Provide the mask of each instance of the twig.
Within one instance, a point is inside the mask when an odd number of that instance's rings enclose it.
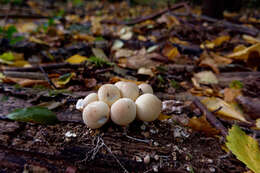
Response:
[[[54,87],[54,89],[58,89],[57,88],[53,82],[49,79],[48,75],[45,70],[44,70],[42,66],[39,66],[39,68],[43,74],[45,78],[45,80],[47,80],[50,85]]]
[[[136,138],[129,136],[126,134],[125,135],[126,137],[133,140],[140,142],[148,143],[149,145],[150,141],[151,140],[145,140]]]
[[[150,15],[142,17],[137,18],[130,21],[102,21],[102,23],[113,24],[119,24],[128,25],[132,25],[143,22],[144,21],[153,19],[158,17],[169,11],[170,11],[182,8],[183,7],[187,7],[187,4],[185,3],[180,3],[176,4],[168,8],[168,7],[160,11]]]
[[[28,15],[22,14],[9,14],[7,18],[15,18],[30,19],[45,19],[50,18],[48,16],[44,16],[32,14]],[[2,18],[6,18],[6,15],[4,15],[0,14],[0,20]]]
[[[92,153],[91,159],[93,160],[94,159],[96,155],[103,146],[106,148],[106,149],[116,161],[119,165],[124,171],[124,173],[129,173],[129,172],[123,165],[118,158],[114,155],[109,147],[105,144],[103,139],[101,138],[103,137],[98,136],[97,139],[97,143],[96,143],[94,148],[86,154],[86,158],[82,161],[87,161],[89,157],[88,154]]]
[[[50,70],[64,68],[77,68],[82,67],[86,64],[84,63],[78,64],[62,63],[56,63],[51,64],[42,64],[41,67],[45,70]],[[15,68],[4,68],[1,70],[8,71],[28,71],[26,72],[33,71],[37,71],[39,70],[39,66],[33,66],[33,67]]]
[[[206,114],[206,117],[209,122],[215,127],[216,127],[216,129],[220,130],[221,134],[224,136],[228,135],[227,130],[219,120],[203,105],[197,97],[194,97],[193,99],[193,103],[203,112]]]
[[[104,142],[102,138],[101,141],[102,139],[103,143],[107,150],[117,162],[124,171],[125,173],[129,173],[129,172],[123,165],[117,157],[113,154],[111,150]]]
[[[221,20],[220,20],[203,15],[201,15],[191,14],[192,17],[207,21],[207,22],[216,23],[216,25],[228,28],[235,31],[246,34],[254,36],[258,36],[257,35],[259,32],[259,30],[255,28],[250,28],[246,26],[235,24],[227,21]],[[176,13],[173,15],[182,16],[187,16],[187,14],[185,13]]]
[[[40,80],[44,80],[45,78],[45,77],[42,73],[32,72],[25,72],[9,71],[4,71],[3,74],[8,77],[21,78]]]

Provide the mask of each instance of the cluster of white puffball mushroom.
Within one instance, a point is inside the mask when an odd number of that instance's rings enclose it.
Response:
[[[150,85],[145,83],[138,85],[134,84],[136,83],[120,81],[114,84],[105,84],[100,87],[97,93],[92,93],[88,95],[83,99],[79,99],[75,108],[83,112],[82,115],[84,123],[90,128],[93,129],[99,128],[105,124],[110,118],[116,124],[122,126],[126,126],[135,120],[136,118],[143,121],[150,122],[156,120],[161,112],[162,106],[162,102],[153,94],[153,90]]]

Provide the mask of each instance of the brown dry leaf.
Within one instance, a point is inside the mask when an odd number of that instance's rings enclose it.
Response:
[[[94,88],[97,84],[97,80],[94,78],[89,78],[91,79],[86,79],[84,80],[85,84],[85,87],[88,88]]]
[[[234,119],[238,120],[249,123],[248,122],[245,118],[243,114],[239,111],[241,110],[237,110],[229,104],[223,100],[219,98],[213,97],[208,97],[201,100],[204,105],[210,110],[208,111],[214,111],[220,108],[221,106],[221,109],[215,113],[225,118]]]
[[[197,82],[197,83],[209,85],[207,84],[218,84],[218,80],[214,73],[210,71],[204,71],[194,74],[194,78]]]
[[[260,58],[260,43],[258,43],[256,44],[244,49],[240,48],[241,49],[243,49],[239,51],[235,50],[234,53],[229,54],[227,57],[238,60],[242,60],[246,62],[247,62],[248,58],[249,60],[250,55],[254,55],[255,58]]]
[[[144,48],[140,50],[139,50],[136,55],[133,56],[127,59],[127,62],[126,67],[134,69],[138,69],[142,67],[150,68],[152,67],[159,66],[161,63],[157,61],[153,61],[152,59],[166,59],[159,54],[157,53],[151,53],[149,54],[147,53],[145,48]]]
[[[199,65],[201,67],[209,67],[217,74],[219,74],[219,71],[216,61],[213,59],[206,53],[204,55],[204,53],[200,56],[203,57],[202,60]]]
[[[96,38],[92,36],[85,34],[84,34],[78,33],[80,34],[73,35],[73,39],[83,41],[90,42],[94,42]]]
[[[139,67],[137,74],[148,75],[152,77],[154,76],[154,74],[152,70],[153,69],[142,67],[140,69]]]
[[[18,84],[23,87],[30,87],[36,85],[42,85],[48,87],[49,85],[47,81],[43,80],[34,80],[30,79],[18,78],[6,77],[2,80],[6,83],[14,83]]]
[[[235,101],[236,97],[239,95],[241,95],[241,91],[240,89],[230,88],[225,88],[224,91],[224,100],[228,103],[236,102]]]
[[[246,41],[251,44],[255,44],[260,43],[260,39],[258,39],[248,35],[243,35],[242,38]]]
[[[130,82],[134,83],[138,85],[144,83],[144,82],[134,80],[128,79],[123,78],[115,76],[116,77],[112,77],[110,80],[110,83],[115,83],[119,81]]]
[[[206,47],[210,49],[212,49],[221,45],[225,42],[229,41],[230,40],[230,36],[226,35],[227,36],[220,36],[216,38],[216,39],[212,41],[208,41],[208,39],[203,45],[202,43],[200,47],[204,49]]]
[[[180,57],[180,54],[177,48],[168,43],[167,43],[164,47],[162,51],[162,53],[166,58],[167,56],[169,60],[173,61]]]
[[[21,23],[17,25],[16,24],[18,32],[23,33],[29,33],[35,31],[36,31],[36,30],[38,26],[39,25],[34,24],[36,23],[30,22],[26,22],[28,23]]]
[[[221,56],[214,52],[210,52],[210,56],[214,58],[215,62],[219,65],[217,66],[231,64],[232,62],[233,61],[229,58],[228,58]]]
[[[118,49],[115,54],[115,58],[128,58],[135,55],[136,53],[137,52],[132,50],[126,49]]]
[[[206,116],[204,115],[200,117],[193,117],[189,120],[188,127],[192,128],[194,130],[203,132],[208,135],[210,135],[210,136],[219,134],[219,130],[218,130],[211,126],[207,120],[206,121]]]

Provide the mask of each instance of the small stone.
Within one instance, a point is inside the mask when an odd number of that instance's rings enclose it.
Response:
[[[140,129],[144,131],[146,130],[146,125],[144,124],[140,126]]]
[[[210,167],[209,170],[211,172],[215,172],[216,170],[214,167]]]
[[[142,158],[138,156],[135,156],[135,160],[138,162],[142,162]]]
[[[65,133],[65,137],[69,138],[72,137],[76,137],[77,136],[76,133],[73,133],[69,131]]]
[[[206,160],[209,162],[207,163],[211,163],[215,162],[211,159]]]
[[[153,146],[159,146],[159,143],[155,141],[153,144],[155,145]]]
[[[154,155],[154,158],[156,161],[159,160],[159,155]]]
[[[148,153],[144,158],[144,162],[145,164],[149,164],[150,162],[150,155]]]
[[[159,170],[158,171],[158,166],[157,165],[153,165],[152,168],[154,172],[158,172]]]

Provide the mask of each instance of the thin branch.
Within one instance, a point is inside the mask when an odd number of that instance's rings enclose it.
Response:
[[[160,16],[170,11],[179,9],[185,7],[187,10],[187,4],[185,3],[179,3],[177,4],[176,4],[170,7],[168,7],[160,11],[150,15],[142,17],[139,17],[130,21],[102,21],[102,23],[113,24],[131,25],[137,24],[147,20],[151,20]]]
[[[210,124],[211,123],[216,129],[220,130],[220,131],[223,136],[227,136],[228,133],[226,128],[223,125],[214,115],[214,114],[209,111],[200,101],[197,97],[194,97],[193,99],[193,103],[203,112],[206,114],[206,117]]]
[[[74,69],[81,67],[82,67],[86,64],[84,63],[78,64],[62,63],[55,63],[51,64],[45,64],[39,65],[45,70],[50,70],[64,68],[76,68]],[[39,70],[39,66],[32,66],[32,67],[12,68],[4,68],[1,70],[8,71],[37,71]]]
[[[39,66],[39,68],[43,74],[45,78],[45,80],[47,80],[50,85],[53,86],[54,89],[58,89],[57,88],[53,82],[52,82],[48,76],[48,75],[45,70],[44,70],[42,66]]]

